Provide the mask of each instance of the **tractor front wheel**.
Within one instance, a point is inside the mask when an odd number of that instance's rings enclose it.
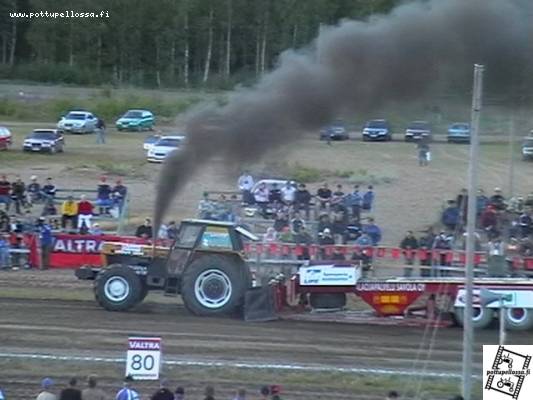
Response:
[[[104,308],[111,311],[124,311],[133,307],[142,300],[143,291],[142,282],[133,270],[125,265],[117,264],[112,264],[99,272],[95,279],[94,286],[95,297],[98,303]]]
[[[206,255],[195,260],[185,268],[182,277],[181,295],[186,308],[195,315],[205,316],[234,314],[242,306],[246,290],[250,287],[250,275],[247,267],[243,262],[232,257],[217,255]]]

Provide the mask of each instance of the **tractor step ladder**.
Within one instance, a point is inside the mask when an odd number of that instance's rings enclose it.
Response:
[[[173,297],[174,297],[178,296],[179,292],[179,288],[180,280],[176,277],[168,277],[166,281],[164,293],[164,296]]]

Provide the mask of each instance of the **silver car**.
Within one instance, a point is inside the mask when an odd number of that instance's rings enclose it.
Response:
[[[70,111],[58,122],[57,127],[58,129],[66,132],[83,134],[88,133],[92,133],[95,131],[98,119],[92,113],[85,111]]]

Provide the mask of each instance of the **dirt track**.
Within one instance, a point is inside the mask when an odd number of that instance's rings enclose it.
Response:
[[[49,299],[30,299],[10,294],[0,298],[0,334],[1,352],[61,354],[122,357],[124,353],[126,339],[129,334],[159,335],[163,338],[165,358],[179,360],[284,364],[296,364],[306,366],[363,367],[407,370],[411,368],[421,346],[423,350],[420,356],[423,360],[428,352],[428,340],[422,342],[424,329],[285,321],[262,323],[248,323],[235,319],[192,317],[176,300],[150,295],[145,303],[128,313],[113,313],[102,310],[92,300],[61,300],[62,296],[73,293],[89,299],[90,291],[87,284],[74,280],[70,271],[49,271],[45,273],[20,271],[0,274],[0,294],[30,286],[40,291],[49,291]],[[462,330],[448,327],[437,332],[427,371],[460,373]],[[497,344],[497,329],[478,332],[475,356],[475,374],[481,374],[481,344]],[[510,334],[509,344],[529,343],[531,332],[523,334]],[[4,379],[15,379],[28,376],[23,370],[5,372]],[[38,370],[34,383],[43,373]],[[422,370],[422,362],[415,369]]]

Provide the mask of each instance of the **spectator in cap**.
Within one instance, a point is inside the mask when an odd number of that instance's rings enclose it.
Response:
[[[205,389],[205,395],[204,400],[215,400],[215,391],[214,387],[210,386],[207,386]]]
[[[87,388],[83,389],[82,394],[82,400],[105,400],[105,394],[101,389],[97,387],[97,381],[96,376],[90,375],[87,380]]]
[[[99,208],[99,214],[104,215],[109,214],[109,209],[113,204],[111,197],[112,191],[110,186],[107,182],[107,177],[103,176],[100,178],[100,182],[97,187],[97,195],[96,204]]]
[[[63,389],[60,393],[59,400],[81,400],[81,392],[77,387],[77,380],[76,378],[72,378],[69,380],[69,384],[67,388]]]
[[[179,386],[178,386],[175,391],[174,395],[174,399],[177,400],[184,400],[185,398],[185,391],[183,387]]]
[[[47,377],[42,380],[41,384],[42,390],[37,397],[36,400],[57,400],[57,396],[52,392],[52,390],[54,383],[52,379]]]
[[[168,388],[168,381],[165,379],[161,379],[160,382],[160,386],[158,390],[152,395],[151,400],[174,400],[174,394]]]
[[[132,387],[134,381],[132,376],[130,375],[129,375],[124,378],[123,387],[122,389],[118,391],[116,395],[115,400],[140,400],[140,397],[138,392]]]

